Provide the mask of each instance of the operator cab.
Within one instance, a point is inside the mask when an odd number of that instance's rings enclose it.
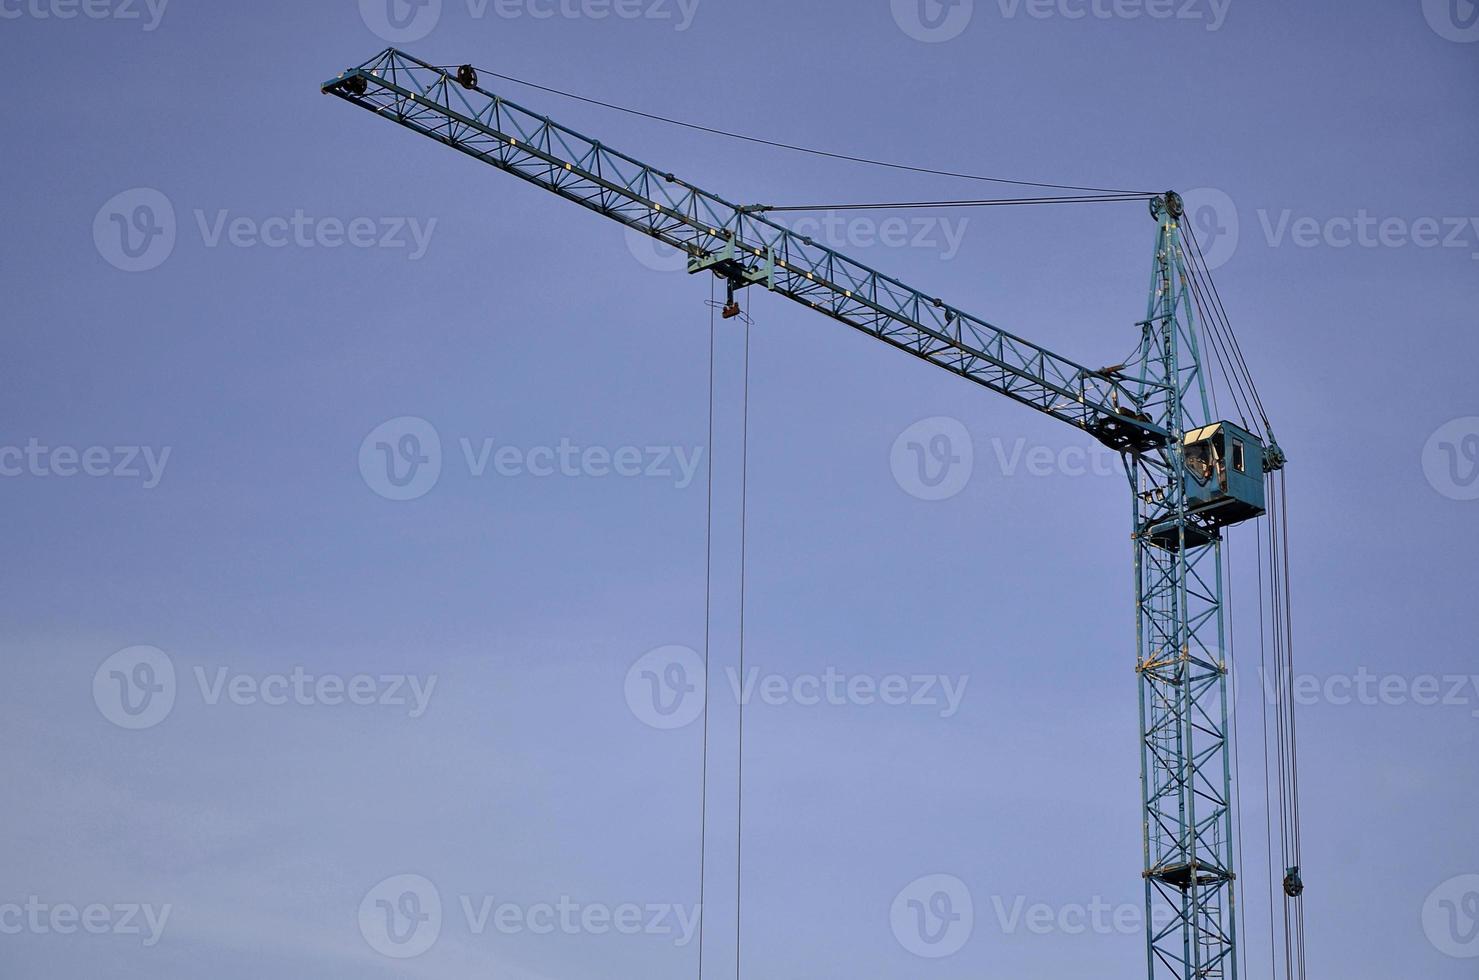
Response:
[[[1184,480],[1188,506],[1193,517],[1204,526],[1218,528],[1233,525],[1262,515],[1266,510],[1265,485],[1266,454],[1262,440],[1230,422],[1220,422],[1188,432],[1185,437],[1185,469]]]

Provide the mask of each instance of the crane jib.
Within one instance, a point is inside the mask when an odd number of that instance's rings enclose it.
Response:
[[[757,284],[1085,431],[1114,448],[1137,453],[1166,445],[1167,432],[1142,410],[1126,379],[1088,368],[987,323],[739,205],[730,202],[476,86],[476,72],[449,72],[391,48],[323,84],[322,91],[343,98],[672,246],[689,256],[689,272],[712,271],[733,291]]]

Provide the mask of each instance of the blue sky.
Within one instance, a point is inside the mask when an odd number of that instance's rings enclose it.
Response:
[[[0,733],[5,741],[0,963],[6,976],[678,978],[697,974],[702,722],[642,707],[644,686],[704,644],[708,461],[714,514],[706,976],[733,975],[735,708],[725,670],[737,662],[741,326],[721,324],[709,435],[709,286],[615,225],[317,93],[319,82],[394,42],[438,65],[465,62],[663,114],[844,153],[1043,181],[1183,190],[1290,465],[1310,963],[1316,974],[1364,979],[1472,977],[1479,950],[1479,690],[1473,574],[1479,511],[1479,188],[1479,11],[1469,1],[979,0],[946,8],[913,0],[444,0],[426,5],[0,0],[0,34],[17,88],[3,104],[9,189],[0,261],[7,304],[0,480],[8,521]],[[760,686],[744,717],[743,975],[824,977],[1143,976],[1129,517],[1122,475],[1076,432],[777,298],[751,297],[744,660]],[[1155,225],[1137,205],[835,215],[803,232],[1085,364],[1121,362],[1143,314]],[[979,195],[981,186],[764,150],[491,83],[512,98],[737,202],[783,203]],[[1242,678],[1247,976],[1269,976],[1255,658],[1235,656]],[[913,482],[895,449],[923,430],[971,453],[946,494]],[[970,912],[939,946],[899,928],[901,903],[942,893]],[[1233,539],[1244,571],[1255,539]]]

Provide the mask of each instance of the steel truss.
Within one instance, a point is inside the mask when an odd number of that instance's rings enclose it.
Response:
[[[1174,197],[1153,202],[1159,227],[1149,307],[1139,357],[1142,376],[1158,380],[1142,387],[1136,400],[1174,438],[1160,450],[1127,456],[1127,470],[1133,486],[1144,823],[1145,891],[1149,977],[1194,980],[1237,977],[1231,764],[1224,634],[1221,538],[1194,518],[1187,497],[1183,435],[1211,418],[1179,228],[1180,204]]]

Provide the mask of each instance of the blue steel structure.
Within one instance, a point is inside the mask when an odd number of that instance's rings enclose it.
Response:
[[[1091,370],[766,219],[758,209],[737,206],[481,88],[470,65],[452,73],[392,48],[322,84],[323,90],[684,251],[691,273],[711,272],[726,282],[732,311],[738,290],[757,286],[786,297],[1080,429],[1121,453],[1132,490],[1140,699],[1147,947],[1150,977],[1195,980],[1238,977],[1231,762],[1222,570],[1222,529],[1264,514],[1264,475],[1283,466],[1283,453],[1251,433],[1212,417],[1180,226],[1183,204],[1174,192],[1151,201],[1157,231],[1149,305],[1136,358],[1119,367]]]

